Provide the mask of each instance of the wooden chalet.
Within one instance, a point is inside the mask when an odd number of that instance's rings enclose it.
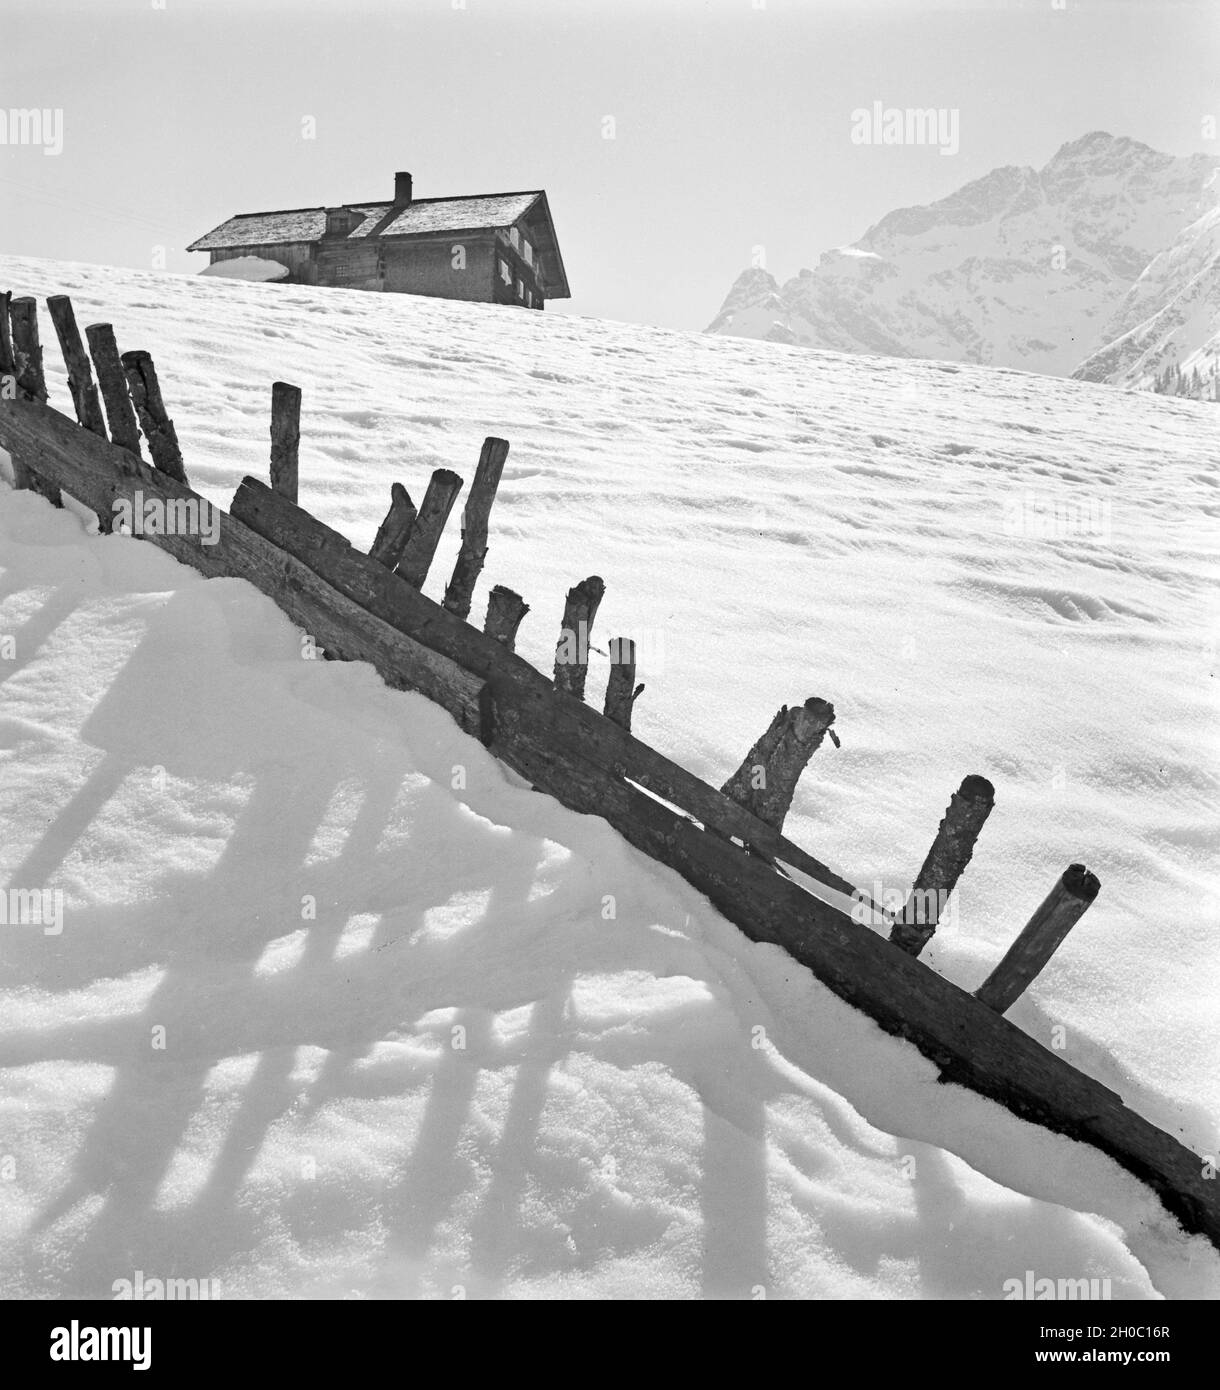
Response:
[[[547,299],[571,297],[545,191],[540,190],[473,196],[415,199],[411,174],[401,171],[395,175],[394,200],[235,215],[186,248],[210,253],[210,263],[247,256],[279,262],[290,272],[280,283],[308,284],[517,305],[542,310]]]

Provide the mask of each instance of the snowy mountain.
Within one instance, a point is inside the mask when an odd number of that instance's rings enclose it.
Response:
[[[1220,400],[1220,207],[1216,207],[1185,229],[1171,247],[1154,258],[1128,292],[1105,331],[1106,346],[1091,355],[1073,373],[1078,379],[1110,382],[1140,389],[1154,389],[1198,399]]]
[[[222,1297],[998,1298],[1023,1273],[1110,1279],[1113,1300],[1220,1297],[1220,1259],[1203,1238],[1186,1238],[1148,1189],[1094,1149],[1036,1127],[938,1075],[926,1058],[845,1004],[777,947],[751,943],[681,878],[635,852],[605,824],[533,791],[424,698],[387,689],[368,665],[306,660],[299,630],[250,584],[203,577],[137,539],[90,533],[73,510],[0,487],[0,882],[63,893],[61,933],[8,924],[0,932],[0,1295],[111,1298],[114,1280],[179,1275],[218,1281]],[[930,953],[931,966],[970,990],[981,984],[1067,863],[1081,858],[1102,878],[1101,896],[1008,1017],[1201,1153],[1213,1153],[1220,1100],[1220,942],[1214,929],[1216,487],[1213,412],[1190,402],[978,366],[780,351],[763,343],[486,305],[0,257],[0,288],[71,296],[80,323],[113,322],[120,345],[152,352],[193,485],[224,507],[245,473],[267,478],[271,381],[302,386],[301,504],[367,550],[398,479],[417,497],[438,465],[470,477],[487,433],[511,440],[474,617],[492,584],[510,584],[531,604],[517,650],[549,671],[567,588],[593,571],[605,578],[588,694],[599,706],[609,665],[597,633],[639,640],[638,734],[715,786],[731,773],[781,703],[815,694],[834,701],[842,747],[822,749],[800,783],[785,829],[820,858],[871,888],[908,887],[964,774],[991,777],[998,801]],[[53,334],[44,335],[52,405],[72,409]],[[460,538],[451,521],[425,592],[442,593]]]
[[[971,362],[1144,386],[1171,360],[1210,363],[1206,346],[1220,326],[1215,307],[1220,291],[1216,254],[1216,210],[1220,203],[1220,159],[1211,156],[1169,157],[1131,139],[1095,132],[1063,146],[1043,169],[1000,167],[934,204],[892,211],[851,246],[825,252],[816,266],[781,285],[767,271],[755,268],[742,273],[708,331],[842,351]]]

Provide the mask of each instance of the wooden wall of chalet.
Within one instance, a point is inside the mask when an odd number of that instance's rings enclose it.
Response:
[[[375,290],[383,289],[382,274],[378,243],[367,239],[338,238],[322,241],[313,248],[314,252],[310,283],[341,288]]]
[[[413,239],[399,243],[383,242],[384,270],[384,290],[389,291],[488,303],[492,298],[494,236],[489,233],[470,234],[452,233],[442,238]],[[462,248],[464,259],[462,265],[456,265],[458,247]]]
[[[290,273],[287,280],[279,282],[414,294],[459,300],[513,304],[521,303],[515,288],[518,277],[533,292],[535,309],[544,307],[535,271],[511,245],[506,234],[488,231],[472,233],[452,233],[443,237],[415,238],[398,242],[340,238],[313,243],[279,243],[211,251],[211,263],[243,257],[256,257],[286,264]],[[505,286],[498,271],[498,260],[504,260],[510,268],[512,283]],[[455,266],[455,247],[464,247],[464,266]]]

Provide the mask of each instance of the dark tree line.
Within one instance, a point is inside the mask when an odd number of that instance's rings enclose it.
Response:
[[[1182,396],[1192,399],[1220,402],[1220,372],[1216,363],[1201,373],[1197,365],[1185,373],[1176,362],[1167,365],[1154,379],[1153,390],[1159,394]]]

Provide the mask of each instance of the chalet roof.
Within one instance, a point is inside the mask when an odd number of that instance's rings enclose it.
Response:
[[[381,235],[403,235],[464,230],[489,227],[508,227],[527,212],[540,195],[540,191],[520,193],[415,201],[408,206],[382,231]]]
[[[520,193],[416,200],[409,205],[383,230],[380,235],[410,235],[511,226],[541,195],[540,190]],[[190,252],[321,239],[326,227],[326,208],[314,208],[235,215],[187,247]],[[364,219],[348,236],[366,237],[394,206],[388,202],[342,205],[364,214]]]
[[[367,236],[423,236],[509,227],[528,213],[552,273],[545,293],[553,299],[568,299],[568,284],[544,190],[530,189],[520,193],[481,193],[468,197],[417,197],[387,222],[397,204],[391,202],[345,203],[341,205],[361,214],[360,221],[347,235],[350,240]],[[216,252],[288,242],[318,242],[327,230],[327,207],[297,207],[276,213],[239,213],[186,247],[191,252]]]

